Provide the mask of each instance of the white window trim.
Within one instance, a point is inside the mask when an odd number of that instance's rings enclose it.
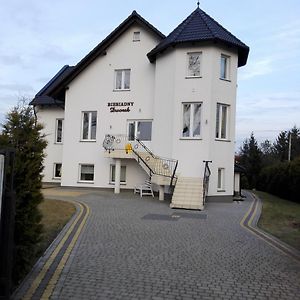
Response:
[[[202,138],[202,126],[203,102],[198,102],[198,101],[196,102],[182,102],[181,105],[181,126],[180,130],[181,132],[180,136],[180,140],[201,140]],[[193,136],[186,137],[182,136],[183,122],[183,108],[184,104],[191,104],[191,112],[190,125],[193,124],[194,118],[194,104],[201,104],[200,117],[200,135],[198,136],[193,137]],[[190,130],[190,135],[193,131],[194,130]],[[192,128],[192,126],[189,127]]]
[[[153,124],[153,119],[128,119],[127,122],[127,136],[129,139],[129,124],[134,122],[135,124],[135,129],[134,136],[137,137],[137,126],[138,128],[137,123],[140,122],[151,122],[151,127]],[[153,132],[152,129],[154,128],[151,128],[151,139],[149,140],[140,140],[143,142],[151,142],[152,140],[152,136]]]
[[[130,91],[131,85],[131,70],[130,68],[126,68],[124,69],[115,69],[114,72],[114,87],[113,91]],[[117,71],[122,71],[121,88],[122,89],[117,89],[116,87]],[[124,88],[125,76],[125,71],[130,71],[130,76],[129,74],[130,78],[129,85],[130,87],[127,89]]]
[[[202,51],[197,51],[193,52],[188,52],[187,54],[186,71],[186,79],[195,78],[202,78]],[[191,54],[199,54],[200,71],[200,75],[195,76],[191,75],[189,75],[189,58]]]
[[[78,183],[88,183],[93,184],[95,180],[95,165],[90,163],[79,163],[78,172]],[[93,166],[94,168],[94,180],[81,180],[81,167],[84,165]]]
[[[218,130],[219,136],[217,137],[215,131],[215,140],[220,141],[230,141],[230,132],[229,128],[230,122],[230,105],[218,102],[217,104],[217,108],[219,104],[220,105],[219,108],[220,109],[219,114],[219,126]],[[222,106],[223,107],[226,106],[227,108],[226,125],[226,131],[225,138],[222,138],[221,136],[222,122],[221,118],[222,114],[221,115],[222,110]],[[217,125],[217,114],[216,116],[216,127]]]
[[[55,128],[55,144],[63,144],[64,132],[64,119],[62,118],[58,118],[56,119]],[[58,133],[58,121],[61,120],[62,122],[62,131],[61,142],[58,142],[57,140],[58,136],[57,131]]]
[[[53,165],[53,179],[57,180],[61,180],[61,175],[60,177],[56,177],[55,175],[56,171],[56,165],[60,164],[62,167],[62,163],[55,162]]]
[[[96,142],[96,138],[95,139],[91,139],[92,123],[92,113],[95,112],[96,114],[96,136],[97,138],[97,131],[98,119],[98,115],[97,111],[82,111],[81,120],[81,132],[80,141],[83,142]],[[87,113],[89,114],[88,132],[88,138],[86,139],[83,138],[83,134],[84,118],[84,114]]]
[[[133,34],[133,42],[140,42],[141,32],[139,31],[134,31]],[[137,40],[136,35],[138,35],[138,39]]]
[[[221,167],[217,169],[217,191],[219,192],[223,192],[227,191],[225,189],[225,168]],[[219,170],[221,170],[221,185],[219,188]]]
[[[220,61],[220,79],[226,81],[231,81],[230,78],[231,77],[230,74],[230,69],[231,61],[230,56],[225,54],[221,54]],[[225,77],[222,77],[221,71],[222,69],[222,57],[226,58],[226,62]]]
[[[111,180],[112,174],[112,169],[113,165],[115,168],[115,164],[110,164],[109,180],[109,184],[111,185],[115,185],[115,181],[113,181]],[[125,167],[125,181],[122,182],[120,178],[120,184],[122,185],[126,185],[127,183],[127,166],[125,165],[121,165],[121,169],[123,167]]]

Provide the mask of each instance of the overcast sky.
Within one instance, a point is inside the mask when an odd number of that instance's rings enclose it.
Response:
[[[52,78],[64,64],[74,65],[81,59],[127,17],[134,9],[163,33],[167,35],[196,8],[196,1],[187,0],[183,1],[157,0],[148,1],[142,0],[111,1],[95,0],[76,1],[72,0],[0,0],[0,122],[3,122],[5,113],[17,103],[19,97],[25,96],[31,98]],[[295,125],[300,126],[300,0],[279,1],[275,0],[253,0],[249,1],[233,0],[202,0],[200,6],[206,12],[250,47],[250,53],[247,66],[239,68],[237,106],[237,130],[236,139],[238,145],[253,132],[260,142],[266,138],[274,140],[279,131],[289,129]]]

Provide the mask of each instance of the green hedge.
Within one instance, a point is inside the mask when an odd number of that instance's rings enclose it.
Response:
[[[259,183],[258,189],[265,191],[278,196],[285,199],[300,203],[300,156],[298,158],[290,162],[279,162],[273,165],[263,168],[260,174]]]

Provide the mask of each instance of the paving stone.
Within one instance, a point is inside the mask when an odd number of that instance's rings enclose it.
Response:
[[[188,212],[170,209],[167,202],[161,202],[156,198],[141,198],[128,193],[117,195],[105,191],[97,192],[82,193],[76,199],[86,203],[91,209],[91,214],[56,287],[52,299],[208,299],[299,299],[300,291],[300,263],[285,255],[240,226],[240,222],[252,203],[248,199],[239,203],[207,203],[205,212]],[[168,219],[172,214],[181,216],[174,222],[160,219]],[[150,215],[150,219],[142,218]]]

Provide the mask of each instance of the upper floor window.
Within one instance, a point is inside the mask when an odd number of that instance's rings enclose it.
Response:
[[[133,120],[128,122],[128,137],[129,141],[132,141],[136,138],[142,141],[151,141],[152,135],[152,121],[150,120]]]
[[[228,132],[229,112],[229,105],[218,103],[217,102],[216,119],[216,138],[219,139],[228,139]]]
[[[115,70],[115,90],[129,90],[130,88],[130,74],[131,70],[129,69],[123,69],[119,70]]]
[[[62,143],[63,141],[63,119],[56,119],[56,130],[55,139],[55,143]]]
[[[82,134],[81,139],[84,140],[96,140],[96,136],[97,118],[97,112],[95,111],[89,111],[87,112],[83,112],[82,115]]]
[[[137,31],[133,33],[133,41],[135,42],[140,41],[140,33],[141,32]]]
[[[190,77],[200,77],[201,75],[200,70],[201,56],[201,52],[195,52],[191,53],[188,53],[188,61],[187,76]]]
[[[201,103],[184,103],[182,104],[183,108],[182,111],[183,115],[182,132],[182,137],[185,138],[198,138],[200,137],[201,117]]]
[[[230,57],[222,54],[221,56],[220,67],[220,78],[222,79],[229,80],[230,76],[229,75],[230,61]]]

